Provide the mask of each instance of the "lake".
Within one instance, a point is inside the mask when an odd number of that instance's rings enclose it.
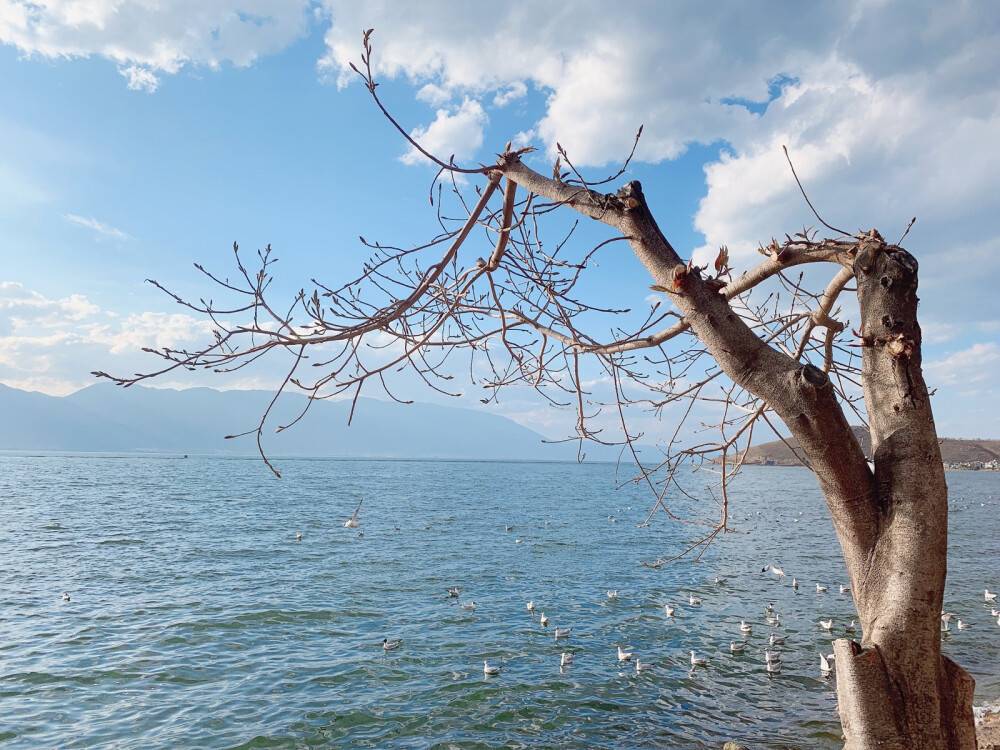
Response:
[[[701,529],[655,516],[650,526],[637,529],[654,503],[648,489],[630,483],[617,489],[611,464],[339,460],[279,460],[280,481],[257,459],[201,457],[0,454],[0,748],[584,747],[718,747],[729,738],[760,748],[840,748],[834,680],[820,676],[818,654],[833,650],[817,620],[833,617],[838,636],[854,615],[839,547],[813,476],[803,468],[749,468],[730,493],[739,532],[719,539],[703,556],[648,569],[639,563],[677,555]],[[983,588],[1000,589],[1000,472],[950,472],[951,530],[946,607],[975,627],[946,637],[944,650],[977,677],[977,702],[1000,699],[1000,629],[983,604]],[[765,673],[763,650],[771,630],[787,637],[781,674]],[[656,666],[642,675],[616,658],[618,644]],[[743,655],[729,653],[743,619],[754,627]],[[764,620],[768,602],[783,616],[779,629]],[[783,582],[760,568],[773,562],[789,574]],[[358,530],[342,526],[362,500]],[[707,667],[690,670],[690,650],[709,660]],[[483,660],[504,668],[497,677],[484,677]],[[404,641],[397,650],[382,651],[382,638]],[[562,652],[574,653],[573,666],[559,667]],[[569,638],[554,640],[556,627],[573,629]]]

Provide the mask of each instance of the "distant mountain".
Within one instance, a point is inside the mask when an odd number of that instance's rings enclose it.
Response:
[[[175,390],[138,387],[121,388],[109,383],[98,383],[68,396],[57,397],[0,386],[0,450],[18,450],[232,454],[246,455],[257,452],[253,435],[225,441],[224,436],[253,429],[274,393],[267,391],[218,391],[206,388]],[[282,397],[261,436],[268,456],[321,456],[419,458],[575,460],[576,450],[573,444],[545,444],[543,436],[500,416],[467,409],[416,403],[407,405],[366,398],[359,399],[352,425],[348,427],[349,401],[316,401],[304,420],[277,435],[274,428],[295,418],[306,402],[304,395],[290,394]],[[615,460],[619,451],[589,444],[585,449],[590,460]]]
[[[945,438],[940,441],[942,461],[958,463],[974,461],[987,462],[1000,459],[1000,440],[974,440]],[[745,463],[749,464],[782,466],[801,465],[793,450],[800,456],[804,455],[794,439],[789,438],[787,444],[781,440],[765,443],[752,447],[747,451]],[[856,425],[853,429],[867,457],[871,455],[871,443],[868,430]]]

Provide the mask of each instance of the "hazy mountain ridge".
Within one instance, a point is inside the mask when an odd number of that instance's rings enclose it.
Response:
[[[254,430],[273,394],[269,391],[218,391],[207,388],[176,390],[137,387],[123,388],[101,382],[62,398],[0,386],[0,450],[130,452],[250,455],[256,452],[254,435],[228,440],[224,436]],[[292,421],[306,404],[304,395],[290,394],[283,396],[264,428],[262,439],[268,456],[332,456],[355,457],[573,460],[576,456],[576,444],[546,444],[543,436],[502,416],[467,409],[420,403],[406,405],[367,398],[359,399],[351,427],[347,423],[351,404],[346,401],[319,401],[313,404],[307,416],[293,427],[275,435],[276,426]],[[619,451],[589,444],[585,450],[591,460],[615,460]]]
[[[950,463],[960,463],[976,461],[988,462],[1000,458],[1000,440],[965,439],[943,438],[940,442],[942,461]],[[747,451],[745,463],[755,465],[768,465],[783,466],[802,465],[792,450],[803,456],[795,439],[790,437],[786,443],[779,440],[753,446]],[[861,444],[866,456],[871,455],[871,443],[868,430],[856,425],[853,429]]]

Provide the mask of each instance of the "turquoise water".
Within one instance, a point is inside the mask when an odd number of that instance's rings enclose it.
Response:
[[[652,569],[639,564],[678,553],[698,529],[659,519],[639,530],[652,499],[639,485],[614,489],[614,466],[600,464],[303,460],[280,462],[281,481],[253,459],[0,455],[0,746],[6,748],[327,747],[716,747],[737,738],[757,748],[840,747],[833,680],[819,676],[818,652],[828,653],[830,637],[816,623],[833,616],[838,636],[853,614],[851,598],[836,592],[847,576],[815,480],[804,469],[748,469],[732,498],[744,534],[726,535],[697,562],[686,560]],[[977,701],[1000,698],[1000,629],[983,606],[983,588],[1000,589],[999,473],[951,472],[948,476],[953,506],[947,608],[976,626],[946,639],[945,650],[977,677]],[[770,601],[781,614],[787,642],[781,675],[767,676],[762,650],[769,632],[763,608]],[[641,675],[616,661],[616,645],[628,646],[656,668]],[[727,650],[743,618],[755,626],[744,655]],[[363,498],[360,530],[341,526]],[[790,575],[784,584],[760,568],[773,561]],[[690,649],[711,660],[708,667],[689,672]],[[505,667],[498,677],[484,678],[482,660]],[[404,639],[399,650],[383,653],[381,639]],[[554,641],[553,626],[574,628],[569,639]],[[574,665],[560,669],[559,654],[574,652]],[[458,600],[444,593],[449,586],[462,587]],[[662,612],[666,602],[678,607],[672,619]],[[687,605],[690,593],[703,599],[700,608]],[[828,594],[816,594],[816,581],[830,586]],[[458,605],[475,600],[474,613]]]

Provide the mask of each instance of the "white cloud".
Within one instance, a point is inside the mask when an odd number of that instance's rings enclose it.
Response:
[[[930,387],[965,385],[994,379],[1000,363],[1000,347],[994,342],[978,343],[967,349],[955,353],[943,359],[924,363],[927,382]]]
[[[418,127],[411,132],[411,137],[430,153],[446,160],[453,155],[457,163],[473,157],[483,143],[483,130],[488,120],[480,103],[470,99],[465,99],[457,110],[439,109],[436,114],[436,119],[428,127]],[[410,165],[426,161],[426,158],[411,146],[409,151],[400,158],[403,162]]]
[[[116,240],[120,242],[132,239],[130,235],[121,230],[109,225],[103,223],[91,217],[82,217],[78,215],[71,214],[67,214],[62,217],[69,222],[84,227],[93,231],[96,235],[95,239],[99,241],[105,239],[109,239]]]
[[[158,72],[173,74],[189,63],[217,68],[225,62],[244,67],[259,57],[281,50],[305,32],[310,0],[162,0],[155,2],[136,0],[47,0],[41,3],[22,0],[0,0],[0,41],[15,46],[25,54],[53,58],[100,56],[116,62],[129,87],[138,90],[155,91]]]

